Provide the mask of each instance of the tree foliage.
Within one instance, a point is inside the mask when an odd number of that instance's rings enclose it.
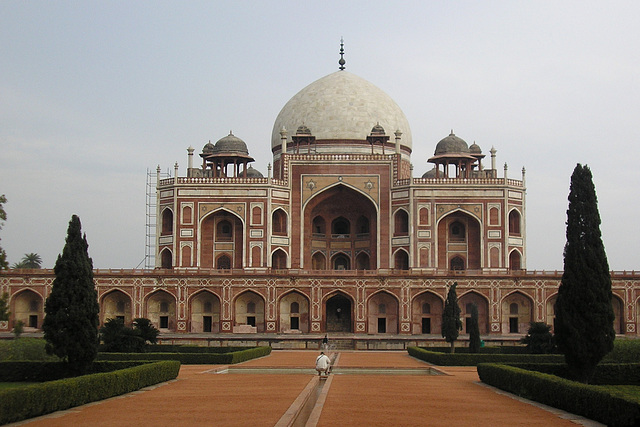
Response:
[[[35,253],[29,253],[24,255],[20,262],[12,264],[12,268],[33,269],[40,269],[41,267],[42,260],[39,254]]]
[[[455,352],[454,344],[459,335],[459,331],[462,330],[462,322],[460,318],[461,309],[458,304],[458,300],[456,292],[457,282],[455,282],[449,289],[442,316],[442,335],[445,339],[445,340],[451,344],[451,353]]]
[[[144,352],[147,343],[156,344],[159,332],[151,323],[149,319],[143,318],[136,318],[133,324],[133,328],[127,327],[121,319],[112,319],[106,321],[104,325],[100,328],[100,337],[103,344],[102,350],[109,352]]]
[[[598,363],[613,347],[615,333],[613,328],[614,314],[612,304],[611,279],[607,258],[601,237],[600,226],[601,221],[597,205],[597,199],[590,168],[578,164],[574,170],[571,179],[567,216],[566,241],[564,252],[564,270],[556,304],[556,319],[555,330],[558,347],[564,353],[566,362],[576,379],[588,383]]]
[[[469,327],[469,347],[471,353],[479,353],[481,345],[481,342],[479,328],[478,311],[478,307],[475,303],[471,305],[471,315]]]
[[[0,231],[3,225],[7,218],[6,212],[3,206],[7,201],[5,195],[0,195]],[[8,268],[7,256],[5,250],[0,247],[0,270]]]
[[[3,292],[0,296],[0,321],[5,321],[9,320],[10,313],[9,310],[9,295],[7,292]]]
[[[86,236],[82,236],[80,219],[74,214],[69,224],[66,241],[62,254],[58,256],[54,269],[55,275],[51,293],[46,300],[43,326],[44,336],[47,342],[46,349],[49,354],[54,354],[72,365],[74,369],[81,371],[95,359],[98,349],[98,320],[99,309],[94,281],[92,260],[88,255],[88,247]]]
[[[551,332],[551,326],[546,324],[543,322],[531,322],[526,336],[520,341],[526,345],[530,354],[548,354],[556,352],[556,346],[553,335]]]

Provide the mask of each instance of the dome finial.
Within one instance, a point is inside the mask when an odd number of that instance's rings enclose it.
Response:
[[[343,49],[344,42],[342,36],[340,46],[341,46],[340,51],[340,58],[339,63],[340,67],[339,68],[341,71],[345,69],[345,66],[344,66],[346,62],[343,56],[344,54],[344,47]]]

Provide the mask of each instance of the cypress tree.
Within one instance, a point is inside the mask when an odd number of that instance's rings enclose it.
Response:
[[[479,328],[478,311],[478,306],[474,303],[471,307],[471,315],[469,327],[469,347],[471,353],[479,353],[481,344]]]
[[[451,344],[451,353],[455,352],[454,344],[458,337],[459,332],[462,328],[462,323],[460,317],[461,310],[459,306],[456,292],[457,282],[454,282],[450,289],[449,289],[442,316],[442,335],[445,339],[445,340]]]
[[[54,269],[55,275],[51,292],[45,303],[45,316],[43,324],[44,337],[47,342],[46,349],[49,354],[54,354],[66,361],[74,370],[81,372],[96,358],[99,344],[98,334],[99,310],[96,291],[93,279],[93,267],[91,258],[89,258],[86,237],[81,234],[81,226],[80,219],[74,214],[69,224],[66,241],[62,254],[58,256]]]
[[[578,164],[574,170],[571,179],[567,216],[566,241],[564,252],[564,270],[556,304],[556,320],[555,331],[558,347],[564,354],[567,365],[576,380],[586,383],[591,379],[598,363],[606,354],[612,350],[615,333],[613,328],[614,314],[612,304],[611,279],[607,258],[601,237],[600,226],[601,222],[597,206],[597,199],[590,168]]]

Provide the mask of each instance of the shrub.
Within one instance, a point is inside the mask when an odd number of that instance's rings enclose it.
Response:
[[[517,367],[488,363],[478,365],[478,375],[483,382],[519,396],[571,412],[613,426],[632,426],[640,424],[640,401],[630,399],[614,391],[609,391],[599,386],[589,385],[567,380],[556,376],[538,372],[528,371]]]
[[[141,353],[101,353],[97,356],[99,360],[109,360],[113,361],[118,360],[122,361],[127,360],[178,360],[182,364],[233,364],[270,354],[272,347],[267,346],[263,347],[246,348],[242,350],[228,353],[181,352],[163,353],[154,352],[139,354]]]
[[[564,359],[562,355],[542,355],[520,354],[498,354],[452,353],[442,353],[431,351],[418,347],[408,347],[409,355],[436,365],[445,366],[475,366],[480,363],[515,363],[519,362],[523,363],[527,362],[532,363],[562,363]]]
[[[640,361],[640,340],[615,339],[614,343],[614,347],[612,351],[606,355],[602,362],[632,363]]]
[[[144,364],[117,371],[85,375],[0,391],[0,424],[9,423],[57,411],[141,389],[141,388],[176,378],[179,372],[180,364],[174,361],[164,361],[155,363]]]
[[[23,337],[23,338],[11,340],[0,340],[0,361],[18,361],[22,360],[41,361],[56,361],[61,360],[56,356],[48,355],[45,350],[45,346],[46,342],[42,339],[37,338]]]
[[[527,335],[520,341],[527,346],[529,353],[534,354],[548,354],[556,352],[556,347],[553,335],[551,332],[551,326],[548,325],[542,322],[531,322]]]

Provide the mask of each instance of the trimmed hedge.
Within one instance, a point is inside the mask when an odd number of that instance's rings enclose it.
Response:
[[[243,350],[220,354],[212,353],[186,353],[182,352],[178,353],[98,353],[98,360],[120,361],[133,360],[178,360],[182,364],[234,364],[260,357],[270,354],[271,350],[270,346],[263,347],[243,348]]]
[[[43,382],[78,376],[77,372],[71,369],[68,364],[61,362],[14,361],[0,362],[0,382]],[[123,362],[95,362],[90,366],[89,371],[84,373],[85,375],[89,374],[109,372],[123,369],[149,362],[121,361]]]
[[[253,347],[210,347],[187,345],[166,345],[150,345],[146,347],[145,352],[172,353],[214,353],[218,354],[225,353],[229,353],[246,350]]]
[[[540,372],[528,371],[517,367],[497,364],[479,364],[477,368],[479,377],[483,382],[519,396],[551,406],[601,422],[609,426],[633,426],[640,425],[640,399],[630,399],[621,393],[614,391],[607,390],[599,386],[583,384]]]
[[[154,363],[146,363],[125,369],[104,373],[98,373],[19,387],[0,391],[0,424],[14,422],[81,405],[138,390],[144,387],[167,381],[176,378],[180,368],[180,363],[173,361],[162,361]]]
[[[596,368],[594,375],[590,382],[592,385],[640,385],[640,363],[622,363],[618,364],[608,363],[600,363]],[[571,379],[570,373],[566,364],[549,364],[527,363],[509,363],[508,365],[531,371],[535,371],[558,376],[567,379]]]
[[[426,348],[418,347],[408,347],[408,351],[409,355],[433,364],[441,366],[475,366],[481,363],[558,363],[564,362],[564,356],[555,354],[498,354],[456,353],[452,354],[431,351]]]
[[[621,339],[615,338],[613,350],[604,357],[602,361],[606,363],[612,362],[619,363],[634,363],[640,360],[640,339]]]
[[[480,354],[531,354],[526,346],[488,346],[484,347],[481,347],[477,353]],[[443,353],[450,354],[450,345],[445,347],[419,347],[430,351]],[[455,354],[461,353],[462,354],[467,354],[471,353],[470,348],[468,347],[455,347]]]

